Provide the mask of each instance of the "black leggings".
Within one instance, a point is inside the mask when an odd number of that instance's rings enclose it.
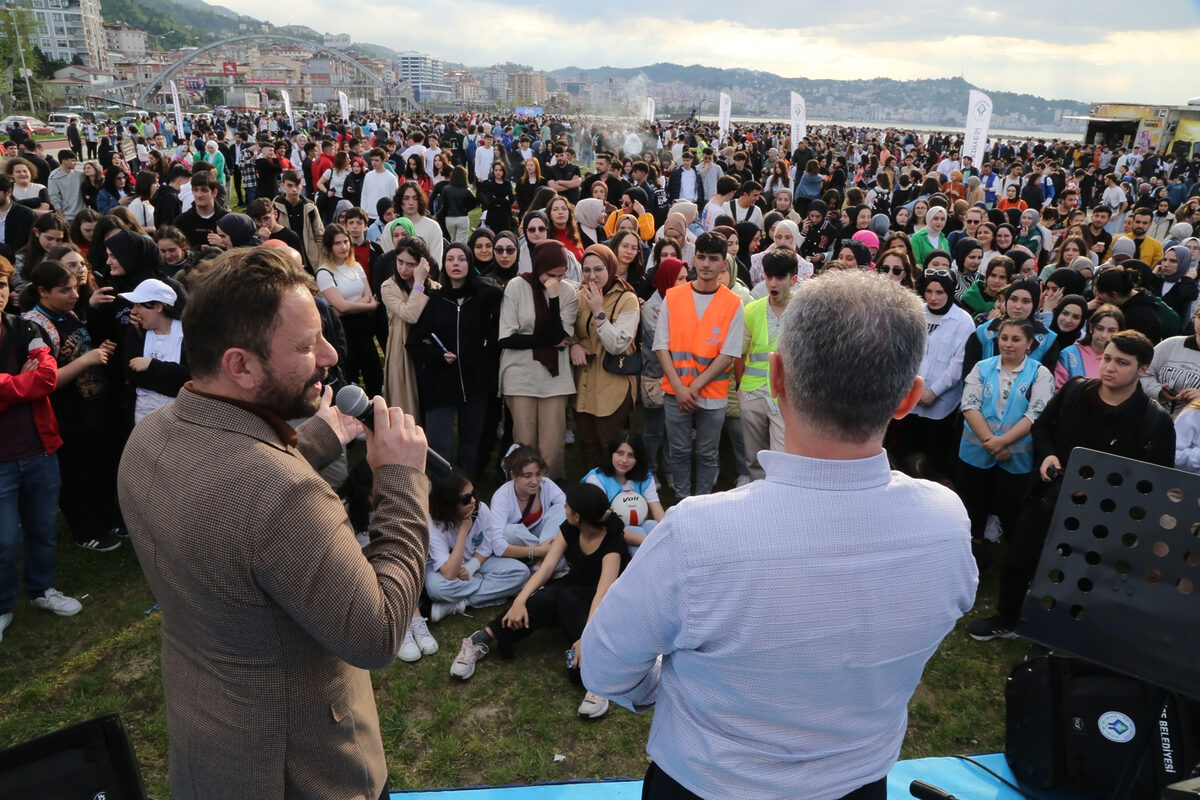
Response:
[[[568,584],[563,579],[552,582],[533,593],[525,604],[530,624],[528,628],[516,630],[506,628],[502,626],[503,614],[487,625],[496,638],[501,655],[512,657],[514,645],[539,629],[556,625],[562,629],[566,642],[572,645],[579,640],[586,625],[592,601],[595,595],[595,587]],[[580,683],[579,670],[573,669],[568,671],[573,682]],[[543,563],[540,569],[553,569],[555,565]]]
[[[642,800],[701,800],[700,796],[685,788],[652,762],[643,781]],[[844,796],[841,800],[887,800],[887,782],[886,777],[863,786]]]
[[[356,383],[361,373],[367,394],[371,397],[382,393],[383,373],[374,338],[374,314],[371,312],[347,314],[341,317],[347,343],[347,363],[345,367],[345,375],[349,382]]]
[[[59,506],[76,542],[81,544],[93,539],[103,539],[111,528],[120,524],[121,519],[117,502],[116,479],[119,457],[119,446],[114,453],[113,434],[109,431],[77,432],[67,437],[58,452],[62,485],[59,496]]]
[[[1031,482],[1031,474],[1013,475],[997,465],[985,469],[981,469],[960,461],[960,478],[957,484],[960,496],[970,518],[972,539],[983,538],[988,517],[993,514],[998,517],[1005,536],[1011,539],[1017,527],[1017,518]]]

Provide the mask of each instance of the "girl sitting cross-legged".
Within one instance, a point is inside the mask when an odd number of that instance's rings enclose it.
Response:
[[[570,647],[567,653],[567,667],[573,683],[581,683],[579,668],[586,655],[580,652],[580,637],[588,621],[629,560],[622,520],[611,511],[603,489],[590,484],[578,483],[567,488],[566,495],[566,519],[552,543],[547,558],[551,564],[564,556],[571,567],[566,577],[552,581],[550,570],[540,569],[533,573],[507,612],[462,641],[461,649],[450,670],[452,676],[466,681],[474,674],[476,662],[497,645],[504,656],[511,656],[515,644],[538,629],[558,625]],[[608,699],[588,692],[578,710],[581,716],[596,718],[606,714]]]

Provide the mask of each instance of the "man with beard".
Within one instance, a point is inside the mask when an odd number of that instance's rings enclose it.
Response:
[[[421,588],[427,541],[426,439],[412,417],[374,397],[374,432],[330,407],[332,391],[321,382],[338,357],[324,337],[306,273],[277,249],[249,248],[232,250],[195,275],[181,325],[193,377],[172,404],[143,418],[128,441],[119,471],[119,496],[139,561],[162,610],[162,659],[169,739],[170,786],[176,798],[250,800],[269,797],[374,799],[387,796],[385,761],[368,669],[383,669],[393,660],[411,621]],[[365,432],[377,506],[367,547],[360,548],[341,502],[316,470],[341,455],[343,445]],[[284,419],[314,416],[294,431]]]
[[[1150,208],[1140,207],[1134,209],[1131,213],[1131,234],[1121,234],[1116,240],[1128,238],[1132,240],[1135,246],[1133,258],[1151,265],[1157,265],[1162,261],[1164,254],[1162,243],[1147,235],[1153,221],[1153,212]],[[1111,257],[1112,251],[1111,243],[1106,257]]]

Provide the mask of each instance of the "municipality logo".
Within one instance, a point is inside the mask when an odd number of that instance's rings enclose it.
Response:
[[[798,103],[792,106],[792,114],[795,118],[804,114],[804,106],[802,103]]]
[[[987,114],[988,110],[988,104],[985,102],[981,102],[976,105],[975,110],[977,117],[982,118]]]
[[[1134,738],[1136,731],[1135,725],[1130,717],[1123,713],[1114,711],[1109,711],[1099,716],[1098,725],[1101,735],[1110,741],[1117,743],[1125,743],[1130,741]]]

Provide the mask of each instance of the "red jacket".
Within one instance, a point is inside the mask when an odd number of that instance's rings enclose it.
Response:
[[[4,314],[2,323],[5,328],[5,338],[11,340],[17,349],[18,362],[22,362],[22,352],[38,362],[36,368],[27,372],[16,374],[0,372],[0,411],[4,411],[18,403],[31,403],[35,424],[47,454],[56,452],[62,445],[58,424],[49,397],[57,385],[57,363],[48,344],[28,351],[28,344],[35,339],[45,340],[42,332],[32,323],[14,315]]]
[[[323,154],[319,154],[314,160],[311,167],[311,181],[314,191],[321,177],[327,169],[331,169],[333,164],[333,159]]]

